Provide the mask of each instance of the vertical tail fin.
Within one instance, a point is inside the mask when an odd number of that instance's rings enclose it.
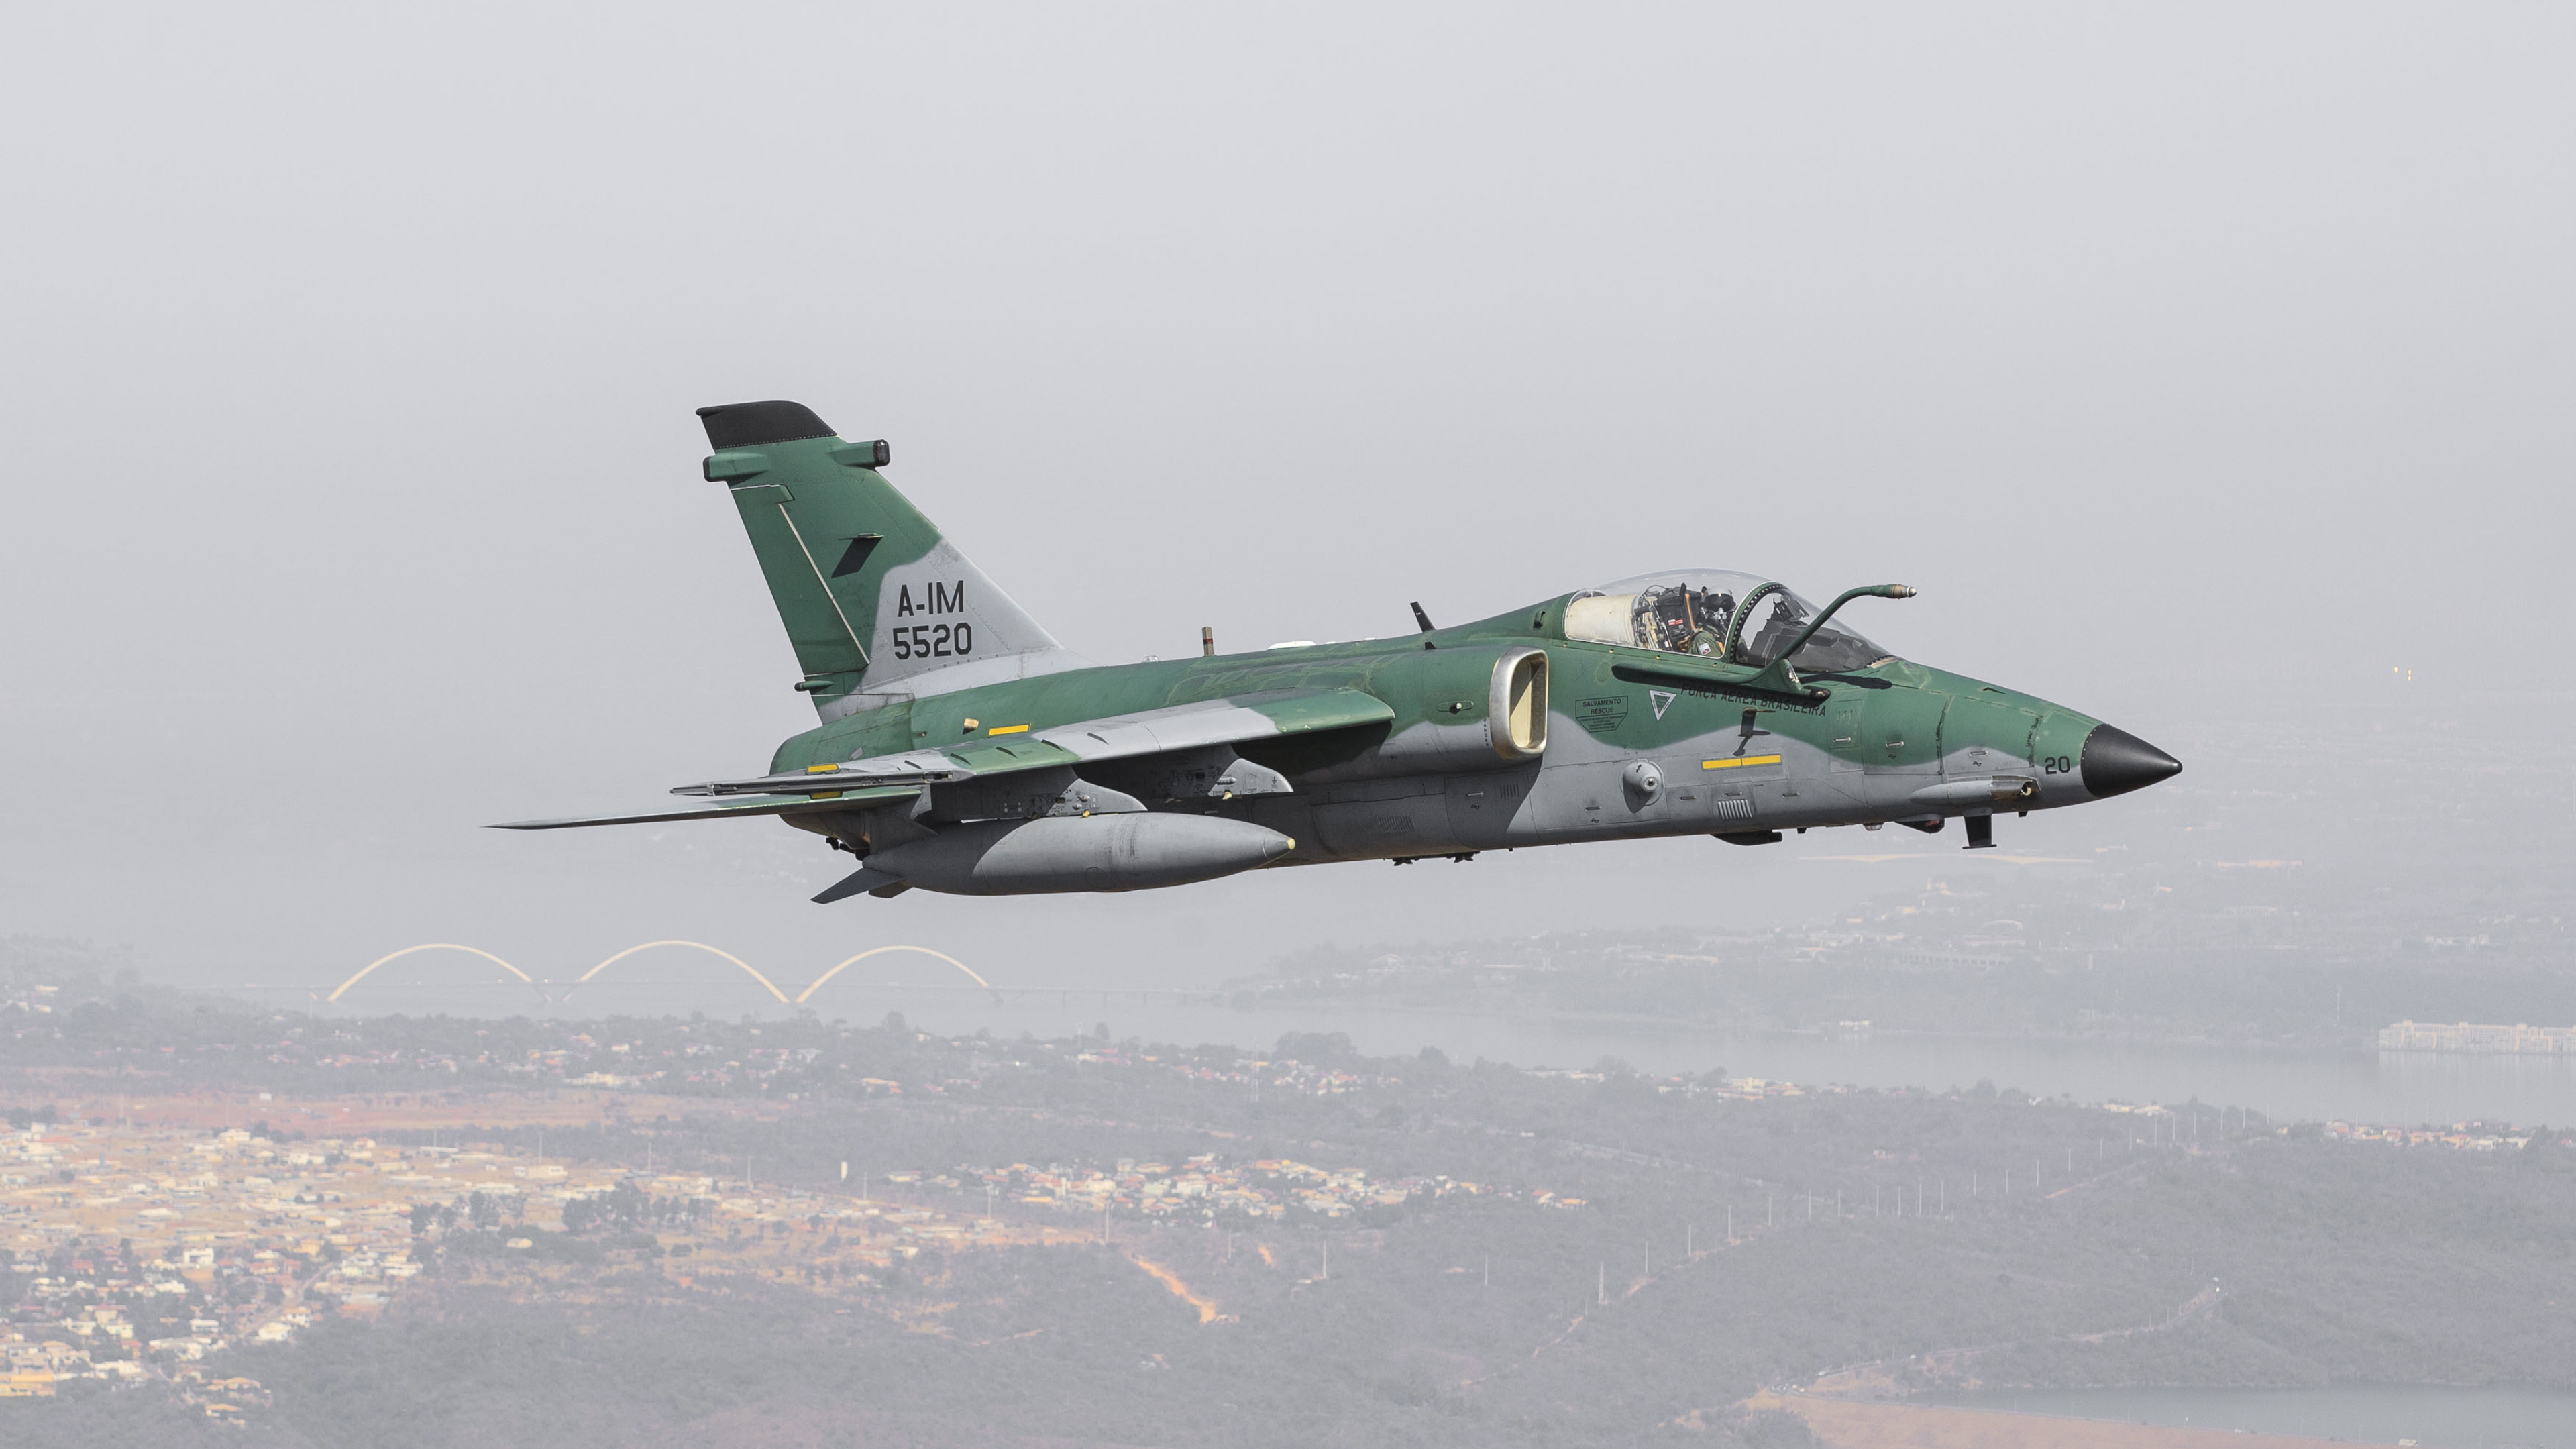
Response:
[[[704,462],[705,477],[729,487],[804,674],[797,687],[813,695],[826,721],[863,707],[867,694],[923,695],[1085,666],[996,587],[885,479],[885,442],[844,442],[809,407],[775,400],[698,409],[714,453]]]

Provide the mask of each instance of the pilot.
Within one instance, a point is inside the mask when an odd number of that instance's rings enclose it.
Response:
[[[1706,657],[1721,657],[1725,651],[1724,633],[1736,607],[1733,595],[1704,589],[1697,597],[1696,612],[1699,625],[1688,651]]]
[[[1682,607],[1678,626],[1667,639],[1666,647],[1670,651],[1715,658],[1723,652],[1725,626],[1733,611],[1733,597],[1710,590],[1692,590],[1686,585],[1676,591]]]
[[[1735,605],[1732,596],[1709,590],[1692,590],[1686,583],[1657,594],[1651,601],[1654,646],[1664,651],[1710,657],[1722,654],[1724,629]]]

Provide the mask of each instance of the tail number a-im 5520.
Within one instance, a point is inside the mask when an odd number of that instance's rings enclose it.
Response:
[[[890,628],[895,659],[954,657],[970,655],[973,645],[972,624],[962,619],[949,621],[906,624],[898,623]],[[916,615],[960,614],[964,608],[965,583],[962,579],[953,585],[932,582],[926,585],[924,598],[917,604],[908,584],[899,587],[896,611],[898,620]]]

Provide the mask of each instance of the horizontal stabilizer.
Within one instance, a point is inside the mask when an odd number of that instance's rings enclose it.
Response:
[[[770,816],[827,812],[836,810],[874,807],[918,796],[919,786],[849,789],[835,794],[818,796],[774,794],[727,801],[719,804],[638,813],[505,822],[488,828],[518,830],[544,830],[593,826],[694,821],[741,816]]]
[[[887,888],[904,884],[905,878],[899,875],[864,866],[811,898],[814,903],[826,904],[835,902],[857,894],[881,891]]]

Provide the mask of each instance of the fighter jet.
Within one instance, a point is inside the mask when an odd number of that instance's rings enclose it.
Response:
[[[1067,650],[988,578],[887,480],[888,443],[844,440],[805,405],[771,400],[698,409],[713,451],[701,469],[739,513],[821,722],[777,746],[766,773],[677,787],[692,803],[635,814],[512,822],[523,830],[771,815],[853,857],[854,869],[814,901],[922,890],[967,895],[1124,891],[1191,884],[1261,868],[1361,861],[1467,860],[1484,851],[1644,837],[1700,836],[1752,847],[1815,828],[1895,824],[1934,834],[1960,818],[1967,850],[1991,847],[1995,817],[2100,801],[2175,776],[2178,760],[2126,731],[2049,701],[1894,656],[1841,621],[1854,599],[1911,597],[1903,584],[1848,588],[1820,608],[1776,579],[1718,568],[1673,569],[1561,593],[1473,622],[1438,628],[1415,603],[1416,634],[1219,655],[1203,630],[1202,656],[1101,667]]]

